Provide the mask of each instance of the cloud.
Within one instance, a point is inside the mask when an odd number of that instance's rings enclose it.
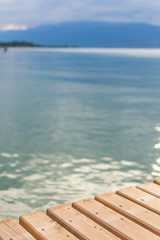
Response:
[[[9,25],[3,27],[2,29],[3,31],[16,30],[25,30],[28,28],[25,26],[18,26],[13,24],[9,24]]]
[[[23,0],[0,0],[0,27],[1,29],[8,25],[12,24],[16,26],[23,26],[32,27],[43,24],[50,23],[56,23],[70,21],[80,21],[84,20],[93,21],[100,21],[123,22],[135,22],[148,23],[153,24],[160,25],[160,0],[121,0],[80,0],[82,1],[76,0]]]

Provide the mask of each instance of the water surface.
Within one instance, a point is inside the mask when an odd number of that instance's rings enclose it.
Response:
[[[21,215],[39,210],[44,211],[47,207],[88,197],[130,185],[134,185],[151,180],[160,176],[160,50],[124,49],[39,49],[11,49],[6,53],[0,52],[0,213],[0,219],[11,217],[17,218]]]

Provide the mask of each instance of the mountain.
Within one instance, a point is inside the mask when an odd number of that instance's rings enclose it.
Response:
[[[46,25],[40,26],[23,31],[0,31],[0,42],[5,41],[25,41],[46,46],[62,46],[71,45],[81,47],[110,47],[147,48],[156,48],[160,47],[160,27],[146,24],[124,23],[115,23],[93,22],[69,22],[67,23],[61,23],[53,25]]]

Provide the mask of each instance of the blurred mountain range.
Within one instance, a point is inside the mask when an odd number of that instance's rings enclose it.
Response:
[[[28,29],[24,31],[20,30],[8,31],[0,31],[0,42],[19,41],[25,41],[46,46],[66,46],[89,47],[113,47],[140,48],[160,48],[160,27],[146,24],[130,23],[115,23],[93,22],[69,22],[67,23],[62,23],[51,25],[44,25],[33,28]]]

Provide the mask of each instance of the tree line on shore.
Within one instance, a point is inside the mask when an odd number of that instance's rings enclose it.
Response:
[[[23,42],[19,41],[14,41],[10,42],[0,42],[0,47],[43,47],[40,45],[29,42],[21,41]]]

